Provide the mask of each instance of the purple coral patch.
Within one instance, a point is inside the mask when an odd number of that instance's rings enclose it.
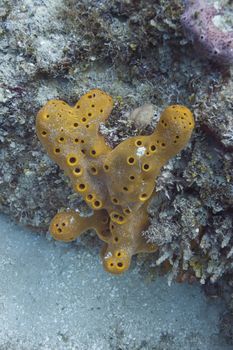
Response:
[[[233,64],[233,28],[226,30],[216,25],[215,19],[224,15],[223,8],[216,8],[212,5],[206,3],[206,1],[198,0],[193,1],[189,0],[186,3],[185,11],[181,18],[181,21],[186,33],[187,37],[192,40],[195,48],[199,49],[199,51],[207,57],[221,64]]]

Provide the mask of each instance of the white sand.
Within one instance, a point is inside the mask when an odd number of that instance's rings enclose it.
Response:
[[[56,350],[60,349],[95,350],[192,350],[230,350],[218,336],[218,319],[223,307],[221,300],[207,300],[201,291],[198,285],[194,286],[174,284],[169,288],[165,278],[159,278],[153,282],[146,282],[136,266],[121,277],[112,276],[103,271],[96,251],[70,244],[66,245],[50,242],[44,237],[18,227],[10,222],[4,215],[0,218],[0,350],[32,350],[43,349]]]

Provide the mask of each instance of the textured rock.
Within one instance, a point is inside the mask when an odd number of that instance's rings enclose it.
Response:
[[[231,224],[229,214],[232,207],[232,148],[233,144],[232,117],[232,79],[230,70],[221,70],[205,60],[200,60],[183,34],[180,19],[184,9],[181,1],[126,1],[50,0],[45,2],[26,0],[19,1],[3,0],[0,6],[1,25],[0,30],[0,171],[0,209],[23,224],[46,230],[52,217],[59,208],[78,208],[83,213],[87,212],[86,206],[77,195],[73,195],[67,181],[58,168],[44,153],[35,134],[35,117],[40,108],[50,99],[59,98],[71,104],[82,94],[92,88],[98,87],[113,96],[115,105],[114,112],[107,125],[101,128],[101,132],[112,147],[130,136],[150,133],[156,125],[158,115],[165,106],[178,103],[188,106],[194,113],[197,125],[190,146],[164,168],[157,182],[156,210],[151,211],[152,226],[147,238],[158,240],[165,255],[158,256],[159,262],[177,252],[177,260],[172,259],[174,276],[183,260],[181,253],[185,251],[184,268],[191,253],[189,248],[191,240],[197,239],[196,228],[204,231],[200,256],[207,251],[213,266],[204,266],[203,280],[220,276],[231,269],[232,258],[228,247],[232,245]],[[127,118],[127,112],[151,102],[155,107],[155,114],[150,125],[143,127],[133,126]],[[156,231],[153,239],[152,231],[160,227],[160,237]],[[182,213],[187,209],[187,219]],[[196,220],[195,226],[189,224]],[[228,242],[225,248],[220,247]]]

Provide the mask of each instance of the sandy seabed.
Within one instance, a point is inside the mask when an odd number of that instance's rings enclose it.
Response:
[[[23,349],[27,350],[48,349],[58,350],[62,349],[93,350],[174,350],[179,349],[226,350],[230,349],[218,335],[218,323],[220,314],[225,307],[220,300],[210,300],[205,297],[201,290],[199,285],[173,284],[169,287],[165,278],[161,277],[152,282],[146,281],[140,272],[137,265],[121,277],[112,276],[103,271],[97,252],[85,247],[59,243],[47,240],[44,236],[35,234],[14,224],[7,217],[0,215],[0,349],[14,350]]]

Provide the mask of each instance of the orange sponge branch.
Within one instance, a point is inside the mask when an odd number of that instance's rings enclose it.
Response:
[[[192,114],[188,108],[178,105],[170,106],[164,110],[152,135],[132,137],[119,144],[116,148],[112,149],[106,143],[103,136],[99,134],[99,127],[109,116],[113,107],[113,99],[101,90],[95,89],[82,96],[75,106],[71,107],[63,101],[55,100],[50,101],[39,111],[36,121],[36,129],[38,137],[50,156],[65,172],[71,180],[74,190],[80,194],[86,202],[94,211],[93,216],[84,218],[74,211],[58,213],[52,221],[50,227],[51,233],[55,239],[66,241],[74,240],[83,232],[90,228],[94,228],[100,239],[106,243],[102,253],[103,264],[107,271],[117,274],[121,273],[129,268],[132,255],[142,252],[150,252],[155,251],[157,247],[146,242],[140,233],[148,226],[147,204],[155,188],[155,180],[164,164],[185,147],[191,136],[194,125],[194,120]]]

